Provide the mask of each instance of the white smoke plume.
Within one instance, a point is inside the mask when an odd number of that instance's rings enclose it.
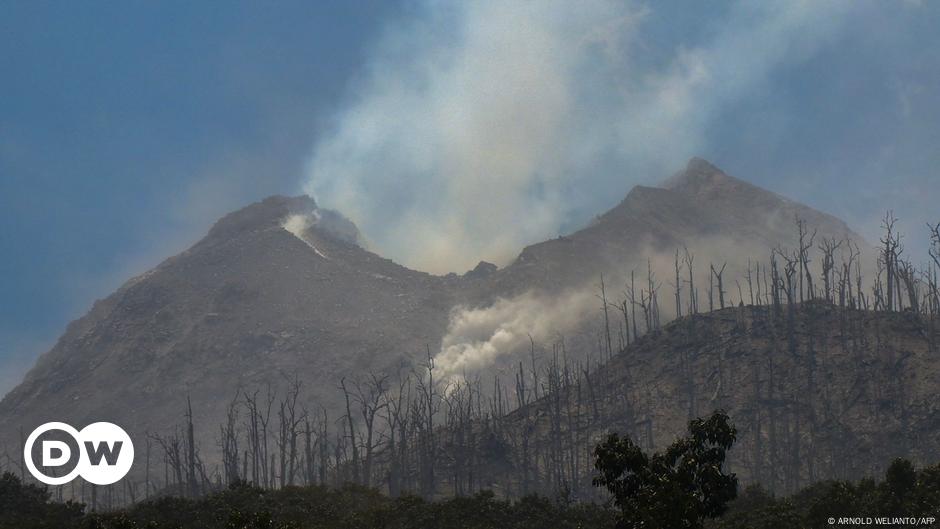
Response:
[[[707,151],[706,131],[713,116],[747,92],[761,87],[780,64],[805,58],[840,25],[842,2],[739,3],[730,7],[722,25],[696,47],[675,49],[672,56],[651,66],[645,60],[642,27],[650,11],[633,2],[604,0],[527,2],[490,1],[451,3],[427,0],[414,6],[407,21],[391,25],[377,44],[347,106],[338,113],[335,126],[321,135],[310,162],[306,190],[323,205],[339,210],[356,222],[381,253],[412,267],[436,273],[468,270],[481,258],[504,265],[524,244],[550,237],[615,203],[644,174],[657,178],[679,167],[690,155]]]
[[[558,294],[530,291],[510,299],[502,298],[487,307],[457,307],[452,310],[447,332],[433,363],[440,380],[449,381],[476,375],[506,360],[516,361],[528,351],[530,335],[540,350],[563,337],[574,347],[574,360],[582,360],[597,342],[604,325],[599,276],[596,282]],[[796,246],[796,235],[793,217],[781,214],[769,216],[769,223],[761,231],[775,234],[774,243],[735,239],[719,235],[687,241],[687,247],[678,248],[680,312],[688,316],[690,297],[689,269],[685,251],[689,251],[693,260],[693,284],[699,313],[719,308],[722,299],[726,307],[755,303],[768,304],[766,285],[767,269],[774,246],[791,252]],[[647,287],[651,272],[661,324],[669,323],[676,315],[676,253],[647,245],[603,274],[609,311],[612,345],[617,348],[628,325],[615,307],[630,299],[626,293],[631,287],[631,270],[634,277],[637,298]],[[646,324],[637,305],[630,304],[629,309],[637,321],[637,329],[640,334],[647,332]],[[816,248],[810,268],[815,277],[821,277],[822,260]],[[818,237],[843,237],[836,226],[826,226]],[[722,274],[722,294],[713,278],[712,266]],[[863,268],[874,259],[867,252],[862,254]],[[762,277],[756,276],[758,264],[764,272]],[[840,264],[845,256],[840,254],[835,256]],[[709,288],[713,296],[709,302]]]
[[[325,254],[311,241],[306,232],[320,220],[319,211],[315,210],[309,213],[292,214],[287,217],[282,223],[281,227],[302,241],[313,249],[317,255],[324,259],[330,258]]]
[[[452,312],[447,333],[443,340],[441,350],[434,358],[435,371],[444,381],[458,379],[490,367],[504,357],[525,350],[529,347],[530,336],[539,341],[556,338],[576,328],[595,305],[601,304],[589,290],[577,290],[554,296],[529,292],[510,299],[500,299],[490,306],[483,308],[456,307]]]
[[[299,238],[303,240],[305,239],[305,232],[316,223],[316,215],[312,214],[291,214],[282,222],[282,228]]]

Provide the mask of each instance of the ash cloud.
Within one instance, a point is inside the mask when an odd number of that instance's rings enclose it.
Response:
[[[845,3],[734,4],[716,29],[698,45],[675,48],[667,59],[650,66],[643,58],[645,47],[643,27],[651,12],[642,4],[591,0],[584,2],[485,2],[462,3],[418,2],[407,22],[392,23],[375,45],[367,66],[330,130],[321,135],[310,160],[305,188],[320,203],[351,216],[380,252],[411,267],[437,273],[470,269],[480,258],[504,265],[524,244],[555,235],[610,205],[641,179],[633,175],[665,175],[681,161],[708,148],[705,133],[713,116],[740,96],[765,84],[776,67],[805,58],[838,29]]]

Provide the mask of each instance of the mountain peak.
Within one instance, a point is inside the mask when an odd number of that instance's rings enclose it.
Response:
[[[722,171],[710,162],[702,158],[696,157],[692,157],[687,164],[686,172],[716,173],[722,173]]]
[[[272,227],[278,227],[289,214],[306,214],[311,213],[317,209],[315,201],[310,196],[302,195],[296,197],[272,196],[259,201],[226,215],[216,222],[209,232],[209,238],[226,237],[239,233],[257,231]]]
[[[672,176],[663,183],[662,188],[697,195],[708,194],[716,190],[741,183],[740,181],[728,175],[713,164],[702,158],[693,157],[688,163],[685,169]]]
[[[486,261],[480,261],[474,268],[463,275],[464,278],[477,279],[483,279],[490,276],[498,270],[497,265]]]

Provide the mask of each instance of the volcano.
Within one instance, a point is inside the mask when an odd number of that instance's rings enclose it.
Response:
[[[577,232],[526,247],[503,269],[485,262],[467,274],[437,276],[405,268],[362,247],[357,227],[338,213],[320,208],[310,197],[271,197],[225,216],[197,244],[126,283],[71,324],[51,350],[43,354],[21,382],[0,401],[0,443],[9,448],[19,446],[21,434],[49,420],[81,425],[106,420],[123,426],[134,440],[173,429],[180,421],[187,397],[191,400],[199,440],[207,460],[214,458],[218,427],[225,419],[226,407],[239,392],[265,387],[276,393],[295,380],[302,383],[304,402],[336,419],[345,412],[338,383],[373,372],[393,375],[414,369],[440,349],[455,310],[461,307],[482,307],[531,292],[553,293],[592,286],[603,273],[613,282],[622,282],[628,270],[663,264],[680,248],[695,253],[707,274],[708,263],[731,262],[729,270],[750,258],[765,259],[772,248],[796,245],[796,217],[815,229],[817,238],[849,239],[865,248],[865,242],[842,221],[728,175],[704,160],[695,159],[660,187],[636,187],[617,205]]]

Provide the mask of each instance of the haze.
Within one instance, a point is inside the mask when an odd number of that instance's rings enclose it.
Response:
[[[70,5],[9,3],[0,7],[0,204],[0,390],[4,394],[75,317],[130,276],[185,248],[222,214],[267,195],[308,192],[354,219],[375,250],[412,267],[439,273],[465,270],[483,258],[505,265],[524,244],[574,229],[619,201],[634,184],[655,182],[680,168],[691,155],[706,156],[728,172],[843,218],[873,241],[883,209],[894,208],[909,239],[921,240],[923,223],[935,220],[938,194],[940,81],[940,6],[930,2],[732,3],[539,3],[536,10],[523,4],[360,3],[346,8],[287,2],[273,9],[246,2],[218,6],[173,4]]]

